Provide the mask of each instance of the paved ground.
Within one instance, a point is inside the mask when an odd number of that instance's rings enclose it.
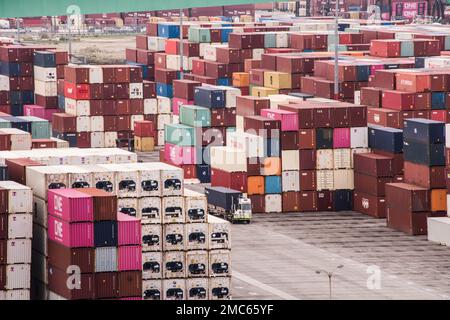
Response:
[[[426,236],[413,237],[387,228],[384,219],[376,219],[354,212],[325,212],[313,213],[257,214],[250,225],[233,224],[232,245],[233,299],[329,299],[328,277],[324,273],[316,274],[316,270],[334,271],[337,265],[343,265],[332,278],[332,299],[450,299],[450,248],[428,242]],[[154,152],[140,157],[145,161],[158,161]],[[204,188],[200,185],[189,185],[188,188],[199,191]]]

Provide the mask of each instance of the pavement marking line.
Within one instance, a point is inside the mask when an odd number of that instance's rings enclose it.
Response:
[[[302,300],[287,293],[270,286],[250,277],[233,270],[232,273],[232,277],[234,277],[238,279],[261,289],[268,292],[273,294],[283,299],[290,300]]]

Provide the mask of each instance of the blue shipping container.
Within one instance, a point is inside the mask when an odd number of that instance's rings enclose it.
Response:
[[[431,95],[431,109],[436,110],[446,109],[446,107],[445,100],[446,100],[444,92],[432,92]]]
[[[224,86],[231,86],[231,79],[229,78],[219,78],[217,81],[217,85]]]
[[[77,137],[75,133],[60,133],[54,130],[52,132],[52,137],[63,140],[69,142],[69,147],[77,147]]]
[[[371,125],[369,128],[369,148],[394,153],[403,153],[403,131],[398,129],[391,128]]]
[[[11,114],[13,116],[23,116],[23,104],[15,104],[10,106]]]
[[[445,144],[428,144],[416,142],[406,142],[405,140],[403,148],[404,152],[404,157],[405,161],[407,161],[428,166],[445,166]]]
[[[225,94],[223,90],[212,88],[214,87],[196,87],[194,93],[194,97],[195,105],[211,108],[225,108]]]
[[[197,169],[196,167],[197,173],[197,178],[200,182],[201,183],[210,183],[211,181],[211,168],[209,165],[205,164],[200,164],[202,165],[197,165]]]
[[[222,28],[221,31],[221,41],[222,43],[226,43],[229,42],[229,34],[233,32],[233,29],[231,28]]]
[[[272,138],[273,139],[265,139],[264,144],[264,156],[267,157],[279,157],[280,155],[280,139],[276,139]]]
[[[174,97],[173,96],[173,86],[168,84],[160,83],[156,83],[156,87],[157,93],[158,96],[162,96],[170,98]]]
[[[357,80],[360,81],[368,81],[369,79],[370,72],[370,68],[369,66],[361,65],[357,65]]]
[[[33,61],[35,66],[39,66],[45,68],[55,68],[56,66],[56,57],[55,53],[43,51],[38,51],[34,52],[34,57]]]
[[[106,247],[117,246],[118,241],[117,230],[117,221],[95,221],[94,224],[94,241],[95,247]]]
[[[170,38],[179,38],[180,36],[180,30],[179,25],[169,24],[158,24],[158,35],[159,37]]]
[[[265,193],[268,194],[278,194],[282,193],[282,189],[281,176],[266,176],[265,179]]]
[[[445,143],[445,123],[438,121],[431,120],[425,119],[408,119],[404,121],[403,136],[405,141],[409,142],[412,141],[428,144]]]
[[[19,63],[7,62],[0,62],[0,74],[3,75],[11,77],[19,77],[21,72],[20,69],[20,65]]]

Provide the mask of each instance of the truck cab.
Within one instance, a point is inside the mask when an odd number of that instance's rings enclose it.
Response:
[[[241,221],[249,223],[251,221],[252,217],[252,211],[251,200],[248,198],[244,197],[240,197],[238,200],[238,205],[237,203],[236,209],[233,213],[231,217],[230,217],[232,222],[237,221]]]

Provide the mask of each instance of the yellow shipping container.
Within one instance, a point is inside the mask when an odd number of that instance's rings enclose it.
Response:
[[[267,97],[270,95],[278,94],[279,92],[277,89],[264,87],[259,87],[257,86],[252,88],[252,93],[251,91],[252,96],[263,97]]]
[[[292,86],[292,81],[291,74],[282,72],[268,71],[270,72],[264,72],[264,86],[269,88],[282,89],[290,89]]]
[[[235,87],[245,87],[249,86],[249,73],[243,72],[236,72],[234,73],[233,74],[232,80],[232,85]]]
[[[134,141],[135,150],[138,151],[143,152],[147,152],[154,151],[155,147],[155,139],[152,137],[139,137],[135,136]]]

